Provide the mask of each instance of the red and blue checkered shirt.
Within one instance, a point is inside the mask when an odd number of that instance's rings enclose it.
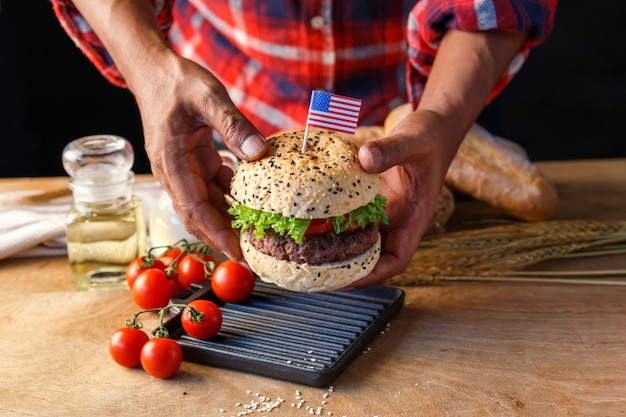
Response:
[[[496,29],[513,32],[528,31],[529,35],[521,50],[492,92],[490,99],[496,96],[520,68],[531,48],[544,40],[552,29],[557,0],[426,0],[420,1],[360,0],[316,0],[304,1],[282,0],[261,1],[243,0],[153,0],[154,10],[161,28],[174,49],[182,55],[204,66],[221,80],[236,105],[263,133],[270,134],[283,129],[303,127],[306,120],[311,90],[318,89],[364,100],[359,125],[381,124],[390,109],[408,100],[417,105],[437,51],[439,42],[445,31],[451,28],[472,31]],[[108,80],[118,86],[125,86],[125,82],[107,51],[91,28],[69,0],[51,0],[58,19],[68,34]]]

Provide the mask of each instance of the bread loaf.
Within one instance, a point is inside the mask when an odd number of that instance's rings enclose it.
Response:
[[[446,183],[456,189],[504,210],[513,216],[528,221],[538,221],[545,220],[553,214],[558,204],[558,196],[555,188],[539,169],[526,158],[525,154],[513,149],[510,145],[475,124],[467,134],[446,175]]]
[[[374,125],[372,126],[358,126],[354,134],[352,135],[346,135],[347,138],[358,147],[362,145],[367,142],[380,139],[384,137],[384,126]]]

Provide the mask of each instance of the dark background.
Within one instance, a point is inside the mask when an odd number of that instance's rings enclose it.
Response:
[[[132,96],[127,90],[109,84],[67,36],[56,19],[49,0],[1,0],[0,20],[0,141],[3,150],[0,154],[0,177],[66,175],[61,164],[62,149],[69,142],[82,136],[105,133],[121,135],[131,141],[135,150],[135,172],[149,172],[149,164],[143,148],[143,138],[138,109]]]
[[[533,50],[521,71],[494,103],[488,107],[480,121],[494,133],[515,141],[525,147],[532,160],[580,159],[626,157],[626,29],[626,2],[615,0],[560,0],[553,33],[545,43]],[[149,164],[145,155],[139,114],[132,96],[128,91],[110,85],[75,46],[60,27],[47,0],[1,0],[0,29],[0,177],[65,175],[60,160],[63,146],[73,139],[90,134],[109,133],[124,136],[132,142],[136,153],[135,172],[140,173],[149,172]]]

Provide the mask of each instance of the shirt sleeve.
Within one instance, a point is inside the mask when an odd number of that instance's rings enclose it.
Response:
[[[120,87],[126,87],[125,80],[117,68],[112,58],[106,48],[87,22],[80,13],[71,0],[50,0],[56,16],[64,30],[79,48],[109,82]],[[152,0],[154,10],[161,31],[166,35],[172,23],[172,8],[175,0]]]
[[[522,47],[505,72],[495,85],[487,101],[493,100],[510,81],[522,66],[531,48],[546,40],[553,26],[557,0],[424,0],[417,3],[408,18],[407,37],[408,54],[407,69],[407,78],[410,102],[416,107],[421,98],[426,80],[430,73],[442,37],[449,28],[468,31],[485,31],[495,29],[511,32],[528,31],[528,36]]]

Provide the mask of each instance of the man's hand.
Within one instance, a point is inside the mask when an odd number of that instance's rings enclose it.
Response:
[[[458,138],[452,137],[443,120],[435,113],[418,111],[409,115],[393,129],[387,138],[363,145],[359,151],[359,160],[364,169],[371,172],[382,172],[381,194],[387,198],[388,225],[381,225],[382,245],[381,257],[374,270],[366,277],[352,284],[351,287],[361,287],[375,284],[402,272],[406,269],[433,215],[446,172],[452,158]]]
[[[443,185],[446,173],[466,133],[484,106],[493,87],[520,49],[526,36],[526,33],[508,33],[499,31],[477,32],[467,32],[449,29],[443,38],[417,110],[410,114],[393,129],[387,138],[365,144],[359,151],[359,160],[366,171],[382,173],[383,180],[381,192],[388,200],[387,212],[390,224],[380,229],[383,237],[381,258],[373,271],[366,277],[351,285],[355,287],[375,284],[402,272],[406,269],[436,208],[436,201]]]
[[[167,59],[176,63],[166,65],[170,70],[152,78],[148,84],[133,84],[140,110],[144,129],[146,150],[151,162],[152,172],[171,197],[175,210],[190,233],[235,260],[241,259],[238,236],[230,227],[227,213],[228,205],[223,195],[228,194],[232,171],[222,163],[222,159],[214,147],[212,129],[218,130],[230,150],[242,159],[249,160],[261,157],[266,151],[265,139],[258,131],[239,111],[232,102],[220,82],[208,72],[196,64],[173,53]]]
[[[218,153],[214,148],[212,133],[214,128],[221,135],[225,143],[239,158],[249,160],[262,157],[267,148],[264,138],[234,105],[221,83],[209,72],[197,64],[175,53],[164,38],[158,26],[150,0],[103,0],[95,2],[87,0],[75,0],[74,3],[97,34],[113,58],[128,87],[135,96],[140,110],[144,133],[146,150],[151,163],[153,173],[171,197],[174,208],[190,233],[235,260],[242,259],[237,235],[230,227],[226,213],[228,206],[224,198],[232,172],[224,166]]]

